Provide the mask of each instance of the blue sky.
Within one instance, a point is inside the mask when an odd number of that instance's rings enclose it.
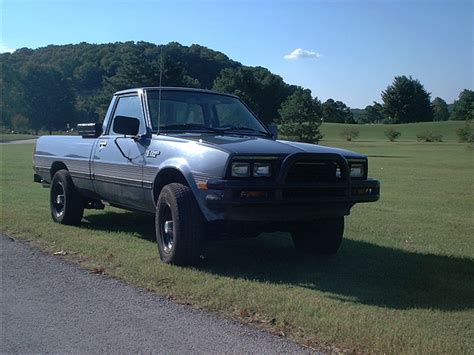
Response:
[[[100,43],[133,40],[140,40],[158,43],[179,42],[184,45],[197,43],[225,53],[231,58],[247,65],[266,67],[289,83],[310,88],[315,96],[325,101],[329,97],[343,101],[352,107],[363,107],[375,100],[380,101],[380,93],[392,82],[394,75],[411,75],[422,82],[433,98],[439,96],[451,103],[463,88],[473,89],[474,76],[473,1],[277,1],[232,1],[228,0],[212,1],[131,1],[84,1],[2,0],[2,9],[2,51],[24,47],[36,48],[50,44],[78,43],[82,41]],[[283,58],[293,53],[290,59]]]

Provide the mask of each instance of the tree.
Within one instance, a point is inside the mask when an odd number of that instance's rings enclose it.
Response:
[[[25,84],[25,89],[24,93],[25,97],[26,109],[32,127],[38,135],[38,130],[44,127],[51,133],[55,129],[65,129],[67,123],[75,122],[74,97],[71,87],[67,81],[58,70],[48,66],[31,65],[25,68],[22,80]]]
[[[344,128],[340,133],[341,137],[342,137],[348,141],[351,141],[359,136],[360,130],[355,127],[346,127],[348,128]]]
[[[455,101],[453,111],[450,117],[451,120],[470,120],[474,119],[474,91],[466,89],[459,94],[459,98]]]
[[[298,88],[281,106],[279,110],[282,134],[287,136],[294,137],[300,141],[311,143],[317,143],[323,137],[319,129],[322,122],[321,117],[322,119],[321,103],[317,98],[313,98],[309,89]]]
[[[29,120],[24,116],[20,114],[16,114],[11,120],[11,125],[14,130],[20,133],[24,133],[28,130]]]
[[[401,76],[396,76],[392,84],[382,93],[382,97],[384,104],[383,109],[388,118],[390,123],[399,123],[422,122],[433,121],[433,112],[430,100],[430,93],[426,92],[422,84],[417,80],[411,77]]]
[[[236,68],[229,68],[222,70],[219,76],[214,82],[213,90],[234,94],[240,97],[252,110],[256,115],[266,123],[271,122],[279,118],[278,109],[286,98],[291,94],[293,88],[284,82],[282,78],[273,74],[265,68],[259,67],[240,67]]]
[[[445,121],[449,119],[449,113],[447,104],[442,98],[438,97],[437,97],[433,100],[432,104],[433,110],[433,116],[434,121]]]
[[[348,106],[346,106],[343,102],[339,101],[334,101],[333,99],[329,99],[322,104],[322,117],[324,122],[345,123],[354,123],[353,114]]]
[[[384,135],[391,141],[389,142],[393,142],[401,136],[401,132],[398,131],[393,128],[388,128],[390,129],[385,130]]]
[[[363,122],[366,123],[380,123],[384,121],[386,117],[385,116],[383,112],[383,107],[381,104],[374,101],[372,105],[367,105],[365,108],[365,113],[362,118]]]

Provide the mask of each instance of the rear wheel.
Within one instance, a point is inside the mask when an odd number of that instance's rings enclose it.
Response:
[[[50,206],[52,219],[58,223],[70,225],[76,225],[80,223],[83,217],[84,205],[80,194],[75,187],[68,170],[63,169],[56,172],[53,177],[51,184],[50,195]]]
[[[302,252],[325,255],[332,255],[337,253],[342,241],[344,229],[344,217],[336,217],[330,218],[320,219],[297,228],[292,234],[294,244],[297,250]]]
[[[201,213],[190,188],[182,184],[176,183],[171,183],[163,188],[160,194],[157,202],[155,220],[156,235],[160,258],[163,262],[178,265],[190,265],[195,264],[199,260],[201,243],[203,238],[204,230],[204,224]]]

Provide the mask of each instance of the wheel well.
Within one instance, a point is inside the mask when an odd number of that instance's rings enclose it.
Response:
[[[157,175],[153,184],[153,194],[154,202],[156,202],[160,194],[163,187],[168,184],[173,183],[180,183],[184,185],[189,186],[186,179],[182,173],[178,170],[174,168],[166,168],[161,171]]]
[[[51,179],[53,178],[54,174],[58,171],[63,169],[68,170],[66,166],[63,162],[62,162],[57,161],[53,163],[50,170]]]

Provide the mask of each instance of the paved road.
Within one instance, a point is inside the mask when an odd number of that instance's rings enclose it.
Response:
[[[36,143],[37,139],[35,137],[34,139],[18,140],[11,141],[5,142],[0,142],[0,144],[25,144],[32,143],[30,144]]]
[[[151,353],[285,353],[308,352],[291,342],[228,319],[224,319],[216,315],[175,304],[152,293],[123,283],[112,278],[92,274],[57,257],[47,255],[27,245],[0,235],[1,283],[1,330],[0,353]]]

